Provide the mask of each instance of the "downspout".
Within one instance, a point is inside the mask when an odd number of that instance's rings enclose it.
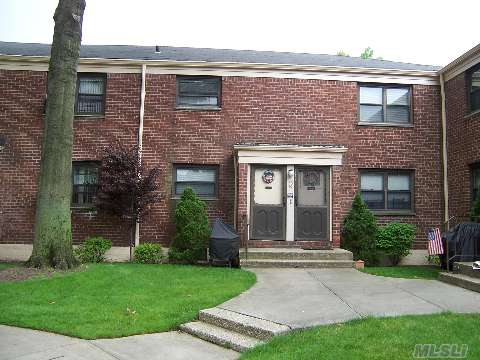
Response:
[[[443,167],[444,205],[444,223],[447,231],[449,228],[449,201],[448,178],[448,169],[447,138],[447,125],[446,106],[445,87],[444,74],[440,72],[441,103],[442,101],[441,108],[442,132],[442,145]]]
[[[141,93],[140,114],[139,124],[138,137],[138,152],[139,162],[141,163],[142,159],[143,139],[144,115],[145,103],[146,89],[145,91],[146,85],[146,65],[142,63]],[[135,246],[139,246],[140,230],[140,225],[137,219],[135,230]]]
[[[443,167],[444,200],[444,220],[445,232],[450,229],[449,206],[448,178],[448,169],[447,138],[447,127],[446,106],[445,87],[444,74],[440,73],[441,101],[442,135],[442,145]],[[447,240],[445,246],[446,269],[448,273],[450,270],[449,261],[450,263],[449,252],[449,245]]]
[[[237,227],[237,219],[238,213],[237,215],[238,208],[237,210],[238,198],[237,200],[238,194],[238,168],[237,154],[235,150],[234,151],[234,160],[233,158],[234,164],[234,214],[234,220],[233,218],[234,225],[234,229],[238,230]]]

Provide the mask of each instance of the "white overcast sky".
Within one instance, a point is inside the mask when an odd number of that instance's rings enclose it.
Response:
[[[445,65],[480,42],[479,20],[480,0],[397,0],[369,1],[319,0],[315,1],[299,0],[243,0],[239,1],[219,0],[88,0],[84,17],[83,44],[121,44],[182,46],[285,51],[336,54],[340,49],[357,57],[367,45],[374,49],[374,55],[390,60],[436,65]],[[9,41],[51,43],[54,24],[52,17],[58,0],[0,0],[0,41]]]

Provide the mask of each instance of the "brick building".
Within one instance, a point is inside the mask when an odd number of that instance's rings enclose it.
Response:
[[[99,164],[104,148],[116,143],[132,146],[137,144],[141,133],[143,163],[148,167],[157,166],[161,169],[160,186],[162,198],[140,226],[138,242],[152,241],[168,245],[173,232],[172,215],[175,203],[185,187],[190,186],[206,201],[210,217],[219,217],[232,224],[255,246],[294,246],[320,248],[340,247],[340,223],[350,207],[354,193],[359,192],[381,222],[396,220],[415,224],[418,230],[415,250],[425,250],[425,230],[432,226],[441,226],[448,215],[445,194],[450,193],[450,213],[468,211],[470,200],[470,166],[480,157],[478,144],[475,140],[475,115],[465,117],[465,76],[451,76],[455,63],[445,71],[448,118],[448,161],[450,185],[446,192],[443,160],[442,101],[441,70],[437,67],[340,56],[187,48],[119,46],[82,46],[79,68],[74,126],[72,219],[74,243],[79,243],[89,235],[101,235],[111,239],[120,252],[128,243],[128,234],[120,222],[97,211],[93,205]],[[0,136],[5,144],[0,153],[0,252],[14,254],[27,253],[33,238],[35,202],[39,167],[49,52],[49,45],[0,42]],[[469,148],[462,147],[463,131],[468,132]],[[455,181],[461,171],[462,181]]]

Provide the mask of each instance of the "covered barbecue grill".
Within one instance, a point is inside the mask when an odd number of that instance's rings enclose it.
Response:
[[[453,267],[453,262],[464,261],[470,262],[473,261],[480,260],[480,223],[469,222],[459,224],[445,234],[444,234],[442,239],[445,251],[446,253],[446,242],[448,242],[448,249],[449,269]],[[444,254],[440,256],[442,267],[446,269],[447,260],[447,256]]]
[[[218,218],[214,220],[210,241],[209,252],[209,260],[212,265],[225,265],[233,267],[239,267],[240,265],[239,257],[240,237],[232,227]]]

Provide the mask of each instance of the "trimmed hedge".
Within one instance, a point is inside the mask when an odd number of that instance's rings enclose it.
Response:
[[[89,237],[76,249],[74,251],[75,256],[83,263],[99,263],[105,260],[104,256],[107,251],[112,247],[112,242],[109,240],[99,236],[95,237]]]
[[[376,239],[376,245],[377,249],[383,252],[387,256],[388,256],[393,265],[397,265],[404,256],[408,255],[412,247],[415,236],[416,230],[415,226],[409,224],[394,222],[392,222],[378,228]]]
[[[134,256],[134,261],[137,263],[151,264],[160,263],[163,257],[163,252],[162,248],[159,244],[153,243],[143,243],[135,247]]]

